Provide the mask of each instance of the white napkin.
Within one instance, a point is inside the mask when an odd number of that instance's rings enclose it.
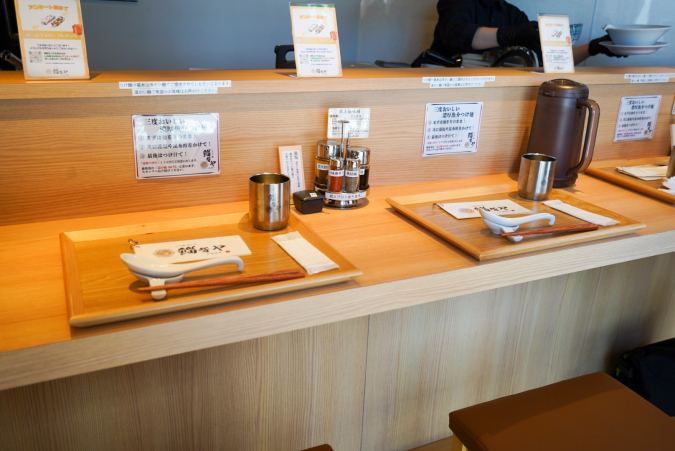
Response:
[[[317,249],[305,239],[297,231],[271,237],[276,242],[295,260],[306,270],[309,275],[340,267]]]
[[[671,177],[669,178],[664,178],[662,183],[663,183],[664,188],[660,188],[664,191],[669,194],[671,194],[675,195],[675,177]]]
[[[667,166],[649,165],[643,165],[639,166],[617,167],[616,170],[627,175],[635,177],[647,181],[658,180],[661,178],[666,176]]]
[[[619,221],[606,217],[592,213],[565,203],[559,200],[544,201],[543,204],[565,213],[583,220],[587,222],[603,226],[608,226],[618,224]]]

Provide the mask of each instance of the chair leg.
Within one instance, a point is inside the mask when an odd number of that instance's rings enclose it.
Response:
[[[453,435],[451,445],[451,450],[449,451],[468,451],[467,449],[457,437],[456,435]]]

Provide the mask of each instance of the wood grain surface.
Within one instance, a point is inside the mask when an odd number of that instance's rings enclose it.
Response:
[[[574,207],[618,221],[615,225],[575,234],[542,235],[530,237],[518,243],[513,243],[491,232],[480,217],[458,220],[436,205],[437,203],[476,202],[500,200],[507,199],[537,214],[546,213],[555,216],[555,227],[576,227],[588,225],[587,222],[554,209],[541,202],[524,199],[519,196],[517,191],[505,191],[503,185],[472,190],[460,190],[453,192],[430,193],[423,196],[416,195],[385,199],[387,202],[399,212],[481,261],[548,249],[610,237],[629,234],[646,226],[642,223],[589,203],[560,190],[553,190],[547,200],[559,200]],[[520,225],[516,234],[541,227],[542,221]]]
[[[310,229],[293,213],[286,228],[273,232],[261,231],[254,228],[247,213],[241,213],[208,217],[198,220],[183,220],[62,233],[61,238],[66,284],[66,295],[70,304],[70,324],[79,328],[146,317],[295,291],[343,282],[363,274]],[[184,281],[197,282],[205,278],[241,275],[246,276],[283,270],[300,270],[305,274],[301,266],[271,238],[294,231],[299,232],[309,243],[338,265],[336,269],[293,280],[279,280],[274,283],[243,286],[198,288],[169,293],[162,301],[154,301],[150,294],[141,290],[148,283],[139,281],[121,261],[120,255],[129,252],[129,240],[132,239],[143,244],[161,243],[228,236],[240,236],[251,251],[251,255],[241,256],[244,266],[241,274],[230,266],[217,266],[201,270],[198,275],[189,274]]]
[[[670,254],[483,292],[375,315],[370,320],[362,450],[404,450],[449,437],[448,413],[454,410],[596,371],[612,372],[620,354],[635,347],[675,336],[675,292],[664,293],[674,285],[669,279],[665,291],[659,273],[675,265],[675,254]]]
[[[629,238],[616,238],[487,262],[478,261],[393,210],[383,199],[390,197],[503,185],[515,189],[514,176],[503,175],[373,189],[366,208],[349,211],[327,210],[320,214],[305,215],[302,219],[328,243],[364,273],[355,280],[331,287],[316,288],[165,315],[84,329],[70,328],[58,237],[59,233],[192,219],[196,223],[213,214],[233,214],[246,208],[245,203],[222,204],[210,206],[0,227],[2,255],[24,255],[29,263],[18,266],[12,258],[0,260],[0,389],[14,387],[299,329],[435,301],[447,297],[449,292],[457,296],[668,253],[675,252],[675,211],[672,206],[590,177],[581,176],[576,186],[566,191],[599,206],[627,216],[648,225]]]
[[[337,450],[356,450],[360,447],[368,318],[356,319],[137,364],[0,392],[0,449],[25,451],[66,450],[134,451],[245,450],[274,451],[299,450],[329,442]]]
[[[611,371],[622,351],[675,336],[675,280],[671,277],[675,254],[658,256],[501,288],[354,319],[27,386],[0,391],[0,432],[4,449],[26,451],[51,449],[86,450],[273,450],[302,449],[328,442],[336,450],[406,450],[441,440],[419,451],[449,449],[448,412],[456,409],[596,371]]]
[[[616,171],[616,167],[633,166],[661,163],[668,161],[668,157],[651,157],[653,158],[633,159],[618,159],[595,161],[591,164],[585,172],[590,175],[616,184],[648,196],[671,204],[675,204],[675,195],[669,194],[660,189],[663,185],[661,180],[647,181],[636,178]]]
[[[134,212],[241,201],[248,198],[248,178],[253,174],[279,171],[278,146],[301,145],[305,179],[311,187],[316,141],[325,139],[329,108],[355,107],[371,108],[370,137],[353,142],[371,148],[370,186],[374,187],[517,172],[520,155],[526,151],[538,88],[546,76],[507,69],[494,87],[463,89],[430,89],[421,79],[415,69],[382,69],[362,72],[363,78],[323,80],[295,80],[272,71],[250,71],[238,76],[251,78],[248,91],[239,91],[235,82],[232,88],[219,88],[228,95],[130,97],[129,90],[120,90],[117,81],[185,76],[214,78],[218,74],[187,72],[100,74],[88,82],[54,83],[0,83],[0,89],[36,91],[34,99],[0,97],[0,153],[3,157],[0,176],[4,183],[0,193],[1,225]],[[221,174],[212,176],[139,180],[135,176],[131,115],[167,113],[206,113],[219,113]],[[673,83],[649,84],[627,84],[618,73],[593,71],[575,74],[574,80],[590,84],[590,96],[600,104],[601,113],[595,150],[595,159],[645,157],[667,155],[671,102],[662,101],[653,139],[639,142],[612,142],[621,96],[659,95],[672,100]],[[423,158],[421,154],[426,103],[483,101],[478,153]],[[110,93],[76,96],[89,88],[109,87]],[[53,99],[43,90],[76,92]],[[461,73],[494,75],[490,68]],[[264,90],[266,82],[285,89]]]

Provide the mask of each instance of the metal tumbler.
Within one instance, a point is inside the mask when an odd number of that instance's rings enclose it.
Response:
[[[542,154],[534,153],[522,155],[518,181],[518,192],[520,196],[525,199],[539,201],[547,199],[552,189],[555,174],[556,160],[554,157]]]
[[[290,178],[282,174],[264,173],[251,176],[249,180],[249,214],[253,225],[256,229],[269,231],[282,229],[286,227],[290,216]]]

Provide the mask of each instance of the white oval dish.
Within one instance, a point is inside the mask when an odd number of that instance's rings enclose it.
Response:
[[[653,53],[662,48],[669,45],[668,43],[659,43],[655,45],[639,46],[633,46],[617,45],[612,41],[604,41],[599,44],[606,47],[615,54],[625,56],[648,55]]]

